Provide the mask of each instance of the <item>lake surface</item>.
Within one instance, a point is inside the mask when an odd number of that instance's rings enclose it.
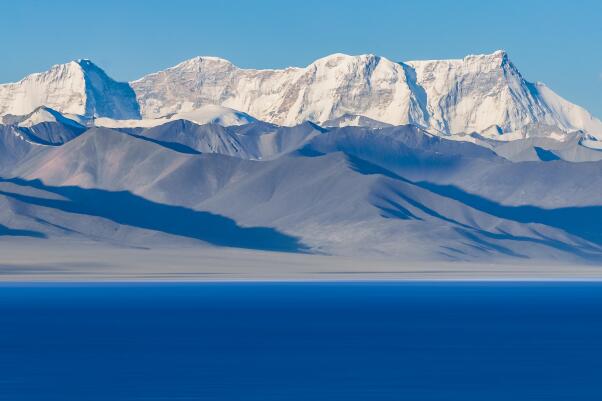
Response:
[[[362,400],[457,401],[602,400],[602,283],[455,283],[219,283],[191,284],[0,284],[0,400],[104,401],[109,400]]]

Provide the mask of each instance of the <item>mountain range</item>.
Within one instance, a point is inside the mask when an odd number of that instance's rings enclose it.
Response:
[[[602,259],[602,145],[602,122],[580,107],[565,100],[543,84],[526,81],[504,51],[470,56],[457,60],[395,62],[373,55],[330,55],[305,67],[276,70],[240,69],[224,59],[201,56],[129,83],[116,82],[90,60],[77,60],[0,87],[0,235],[44,238],[85,238],[122,246],[228,246],[261,250],[346,255],[367,255],[407,260],[512,260],[549,259],[595,263]]]

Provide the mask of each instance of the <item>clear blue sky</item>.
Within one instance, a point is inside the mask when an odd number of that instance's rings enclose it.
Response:
[[[379,0],[347,1],[308,0],[284,1],[206,1],[162,0],[130,1],[2,0],[0,7],[0,33],[1,45],[0,82],[15,81],[29,73],[47,69],[50,65],[78,58],[90,58],[118,80],[131,80],[197,55],[212,55],[226,58],[243,67],[265,68],[307,64],[319,57],[336,52],[354,54],[373,53],[399,61],[416,59],[459,58],[467,54],[491,52],[497,49],[506,49],[527,80],[544,82],[564,97],[587,108],[598,117],[602,117],[602,4],[601,0],[543,1],[538,0],[476,1],[383,1]]]

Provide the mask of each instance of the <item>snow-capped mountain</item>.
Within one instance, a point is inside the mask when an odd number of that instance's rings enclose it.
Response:
[[[149,75],[131,83],[137,95],[143,116],[158,116],[198,107],[204,104],[218,104],[245,112],[261,120],[281,125],[295,125],[307,120],[319,123],[348,114],[359,114],[380,121],[398,123],[410,121],[426,122],[423,111],[405,83],[405,72],[402,65],[371,55],[353,57],[340,54],[336,54],[318,60],[305,68],[289,68],[282,70],[246,70],[238,68],[226,60],[210,57],[197,57],[164,71]]]
[[[523,136],[538,136],[538,131],[551,126],[564,132],[581,130],[602,137],[602,122],[591,115],[584,109],[563,99],[542,83],[533,83],[526,81],[504,51],[499,51],[488,55],[468,56],[461,60],[413,61],[406,63],[410,76],[429,116],[429,120],[427,126],[441,132],[453,134],[479,132],[494,137],[499,134],[519,132]]]
[[[98,116],[120,119],[129,119],[140,118],[139,108],[135,94],[128,84],[114,81],[104,71],[89,60],[83,59],[64,64],[56,65],[46,72],[31,74],[18,82],[0,85],[0,115],[27,115],[39,107],[46,106],[64,114],[82,115],[91,117]]]
[[[235,125],[255,119],[280,125],[293,126],[308,121],[326,125],[379,126],[413,124],[423,127],[435,134],[450,135],[478,133],[485,137],[517,139],[540,136],[561,137],[576,130],[602,139],[602,122],[584,109],[565,100],[543,84],[526,81],[504,51],[484,55],[473,55],[457,60],[441,60],[396,62],[374,55],[354,56],[335,54],[322,58],[303,68],[294,67],[278,70],[241,69],[224,59],[213,57],[195,57],[166,70],[148,75],[129,84],[115,82],[101,69],[88,60],[80,60],[52,67],[48,72],[31,75],[16,83],[0,85],[0,115],[26,115],[43,105],[65,114],[105,118],[98,124],[113,127],[154,126],[180,117],[198,123],[214,122],[224,125]],[[137,120],[126,122],[114,122],[110,120]]]
[[[103,117],[94,119],[94,125],[111,128],[121,128],[128,127],[132,128],[139,127],[153,127],[179,120],[183,120],[198,124],[216,124],[222,126],[234,126],[248,124],[257,120],[245,113],[236,110],[221,106],[211,105],[206,105],[190,111],[177,113],[159,118],[120,120]]]
[[[388,257],[409,260],[524,260],[531,258],[600,263],[602,259],[602,159],[601,122],[582,109],[560,98],[544,85],[526,82],[504,52],[455,60],[396,63],[380,57],[332,55],[303,68],[261,71],[240,69],[219,58],[196,58],[129,84],[115,82],[91,62],[83,60],[53,67],[49,72],[31,75],[18,83],[0,86],[0,233],[41,238],[75,238],[136,246],[172,245],[223,246],[310,253]]]
[[[543,84],[534,84],[525,80],[503,50],[492,54],[472,56],[457,60],[394,62],[385,58],[372,55],[351,56],[336,54],[318,60],[304,68],[289,68],[281,70],[263,70],[241,69],[226,60],[212,57],[197,57],[160,72],[148,75],[131,83],[139,102],[143,116],[152,117],[189,110],[208,104],[223,105],[249,114],[258,119],[282,125],[294,125],[307,120],[322,123],[348,115],[357,115],[392,125],[415,124],[431,129],[434,133],[455,134],[478,132],[490,137],[508,133],[516,137],[536,136],[539,130],[555,129],[559,134],[580,130],[602,138],[602,122],[592,116],[584,109],[561,98]]]
[[[16,125],[20,127],[31,127],[39,124],[48,123],[58,123],[66,125],[70,125],[78,127],[83,127],[77,115],[70,119],[71,116],[62,114],[57,111],[45,106],[40,106],[30,113],[23,116],[17,116],[9,115],[0,117],[0,123],[7,125]]]
[[[19,116],[7,115],[0,118],[0,126],[5,126],[5,132],[11,132],[21,141],[25,141],[31,144],[44,145],[61,145],[73,139],[85,131],[87,120],[81,116],[77,115],[64,115],[48,107],[40,106],[30,113],[23,116]],[[8,155],[2,154],[2,157],[9,157]]]

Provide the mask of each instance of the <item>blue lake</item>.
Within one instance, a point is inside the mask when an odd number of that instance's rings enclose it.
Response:
[[[457,401],[602,400],[602,283],[237,283],[169,284],[0,284],[0,401],[29,400],[94,401],[121,400],[359,400]]]

